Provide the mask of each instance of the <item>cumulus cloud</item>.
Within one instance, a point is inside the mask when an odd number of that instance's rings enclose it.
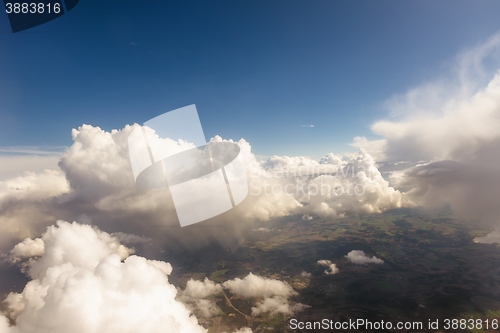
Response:
[[[108,132],[94,126],[84,125],[72,131],[73,144],[63,153],[59,163],[60,170],[34,173],[0,182],[0,251],[4,251],[26,237],[39,236],[47,226],[57,219],[73,220],[84,213],[91,223],[111,232],[120,232],[137,235],[145,239],[121,239],[126,243],[130,241],[146,244],[146,238],[158,239],[159,234],[151,231],[151,225],[178,226],[177,217],[170,191],[140,189],[136,186],[129,159],[128,136],[139,124]],[[230,222],[236,219],[247,223],[254,220],[265,221],[272,218],[295,214],[335,217],[351,214],[379,212],[404,205],[404,199],[399,191],[395,190],[381,177],[372,158],[365,152],[348,156],[337,156],[329,153],[319,161],[304,157],[274,156],[264,161],[257,161],[248,142],[242,139],[234,143],[239,145],[249,179],[249,196],[233,210],[211,220],[211,223],[225,223],[228,231],[238,234],[244,223],[236,224]],[[161,243],[175,247],[207,243],[213,234],[191,228],[189,234],[180,230],[173,241],[165,232]],[[155,151],[168,151],[173,153],[192,147],[191,143],[160,138],[151,129],[144,127],[151,146]],[[235,142],[216,136],[210,142]],[[207,241],[192,242],[194,236]]]
[[[245,298],[252,298],[257,299],[255,306],[252,309],[252,315],[255,316],[265,313],[269,313],[272,315],[282,314],[290,316],[297,312],[307,308],[307,306],[299,303],[292,302],[290,298],[298,294],[287,282],[261,277],[250,273],[243,279],[237,278],[224,282],[223,287],[231,291],[232,293]]]
[[[333,264],[330,260],[326,260],[322,259],[324,260],[319,260],[317,263],[322,266],[328,268],[323,272],[327,275],[333,275],[339,272],[339,270],[336,265],[337,264]]]
[[[491,244],[500,244],[500,228],[497,227],[496,229],[485,236],[481,237],[476,237],[474,240],[474,242],[478,243]]]
[[[346,256],[348,260],[355,264],[361,265],[370,264],[382,264],[385,262],[384,261],[374,256],[370,257],[366,256],[365,252],[360,250],[354,250],[350,252],[346,255]]]
[[[185,289],[179,293],[178,298],[181,301],[192,311],[199,316],[204,317],[211,317],[220,314],[221,311],[213,300],[204,299],[208,297],[222,292],[223,288],[220,284],[217,284],[205,277],[204,281],[199,281],[191,279],[188,281]]]
[[[111,235],[117,239],[122,243],[126,245],[144,244],[151,243],[153,240],[150,238],[133,234],[120,232],[115,232],[111,234]]]
[[[29,263],[29,273],[31,280],[21,293],[12,293],[7,297],[8,315],[14,322],[14,326],[8,326],[5,316],[0,318],[0,332],[7,333],[107,332],[163,332],[168,328],[169,332],[207,332],[204,328],[197,324],[197,320],[183,304],[175,299],[178,290],[167,280],[173,268],[166,262],[150,260],[130,254],[134,251],[121,245],[116,238],[91,226],[59,221],[56,226],[50,226],[39,240],[25,241],[13,250],[13,254],[22,257],[34,255],[40,256]]]
[[[322,266],[327,267],[333,263],[329,260],[321,259],[323,260],[318,260],[318,262],[317,263]]]
[[[56,170],[58,167],[58,163],[61,157],[61,154],[53,155],[39,155],[38,152],[27,152],[23,155],[14,154],[2,155],[0,151],[0,181],[22,176],[27,172],[42,173],[46,170]]]
[[[221,285],[216,283],[212,281],[207,278],[203,281],[198,281],[191,279],[187,282],[187,286],[183,293],[188,296],[195,298],[201,299],[213,294],[220,293],[223,289]]]
[[[497,72],[488,84],[480,90],[468,96],[455,97],[443,105],[436,105],[433,113],[427,114],[422,111],[414,113],[406,119],[401,121],[381,121],[374,124],[372,128],[375,133],[385,137],[386,151],[387,157],[393,161],[404,161],[409,160],[416,161],[423,160],[432,161],[449,159],[461,162],[473,162],[479,157],[486,158],[484,154],[493,152],[487,148],[493,149],[492,145],[498,142],[500,136],[497,130],[500,124],[498,116],[500,101],[500,76]]]
[[[268,313],[272,316],[283,314],[288,316],[292,316],[294,314],[307,308],[308,306],[298,303],[291,303],[287,298],[278,296],[264,298],[262,301],[258,301],[254,307],[252,307],[252,315],[255,316],[259,315],[263,313]]]
[[[248,328],[249,327],[246,327],[242,328],[234,332],[235,333],[253,333],[252,329]]]
[[[493,146],[500,136],[497,130],[499,126],[500,80],[499,74],[500,34],[496,34],[485,42],[458,55],[449,73],[430,82],[414,88],[404,94],[393,97],[386,104],[392,119],[378,121],[371,126],[373,131],[384,139],[370,141],[362,137],[356,137],[353,145],[365,149],[372,154],[383,153],[388,161],[394,162],[407,161],[423,161],[454,160],[460,162],[470,162],[476,160],[478,156],[484,154],[487,147]]]
[[[366,151],[377,161],[385,161],[387,158],[385,151],[386,149],[387,141],[383,139],[375,140],[369,140],[364,137],[356,136],[358,137],[354,137],[353,141],[350,145],[357,148],[362,149]]]
[[[405,199],[400,192],[391,187],[388,182],[384,179],[375,164],[375,160],[370,155],[363,151],[349,159],[345,166],[341,168],[339,173],[335,175],[322,175],[308,181],[307,187],[309,191],[306,196],[302,197],[303,201],[307,196],[307,211],[316,215],[324,217],[341,217],[347,214],[372,213],[379,213],[389,209],[401,207],[407,203]]]
[[[224,288],[228,289],[233,293],[241,296],[250,298],[280,296],[288,298],[297,294],[294,290],[288,283],[273,279],[262,277],[250,273],[242,279],[238,278],[224,282],[223,284]]]

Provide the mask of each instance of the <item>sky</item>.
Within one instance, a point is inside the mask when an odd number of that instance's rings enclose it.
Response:
[[[379,213],[398,208],[448,209],[457,217],[485,226],[488,236],[476,238],[476,242],[497,242],[500,231],[500,32],[500,1],[297,1],[293,0],[173,1],[81,1],[72,11],[44,25],[12,34],[5,14],[0,17],[0,276],[0,333],[67,332],[164,332],[166,327],[177,327],[180,333],[207,332],[197,321],[220,313],[210,296],[224,290],[250,301],[252,316],[281,314],[290,316],[309,307],[294,300],[298,293],[286,282],[246,273],[219,284],[209,279],[188,281],[185,289],[167,280],[180,254],[186,251],[206,252],[212,243],[227,251],[237,249],[254,227],[277,218],[299,217],[305,224],[316,219],[330,219]],[[169,191],[146,190],[137,185],[132,150],[148,155],[141,163],[148,171],[158,152],[182,152],[193,143],[154,136],[151,128],[137,126],[161,114],[195,103],[206,136],[216,146],[230,146],[239,152],[237,164],[182,183],[169,184]],[[200,228],[180,228],[182,206],[203,217],[222,191],[234,193],[248,192],[221,214],[200,222]],[[383,264],[391,261],[390,256],[353,249],[346,258],[354,264]],[[330,258],[317,257],[319,274],[344,274]],[[182,176],[202,174],[204,163],[196,163],[173,170]],[[27,274],[24,291],[19,277],[21,271]],[[239,327],[235,333],[252,333],[249,328]]]
[[[500,30],[500,2],[487,0],[473,1],[279,1],[82,1],[72,11],[46,24],[14,34],[10,30],[6,14],[0,16],[0,147],[30,146],[45,150],[61,149],[71,145],[71,129],[87,123],[107,130],[123,128],[125,124],[142,123],[159,114],[195,103],[207,138],[217,135],[234,140],[244,138],[250,142],[256,155],[301,155],[319,157],[329,152],[354,151],[349,145],[355,136],[377,137],[370,131],[370,124],[388,114],[385,101],[448,70],[450,63],[461,50],[472,47]]]

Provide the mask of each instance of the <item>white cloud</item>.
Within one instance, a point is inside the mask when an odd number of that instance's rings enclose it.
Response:
[[[372,213],[379,213],[392,208],[398,208],[408,203],[400,192],[389,186],[389,183],[384,179],[376,167],[374,159],[368,154],[364,152],[361,152],[354,156],[334,175],[322,175],[309,180],[306,186],[309,190],[301,199],[309,203],[303,211],[324,217],[341,217],[347,214]]]
[[[276,229],[272,229],[265,227],[259,227],[261,228],[252,229],[252,231],[257,232],[265,232],[267,233],[272,231]]]
[[[26,156],[24,155],[33,156],[45,156],[49,155],[54,156],[61,156],[62,152],[66,147],[62,146],[46,146],[42,147],[34,146],[0,146],[0,154],[5,154],[13,156]]]
[[[410,189],[406,197],[416,203],[427,206],[450,206],[457,212],[466,216],[496,224],[500,216],[500,209],[495,199],[498,195],[500,172],[500,74],[500,32],[483,43],[459,54],[447,74],[411,90],[404,94],[391,98],[386,104],[391,116],[387,119],[376,122],[372,127],[373,132],[381,136],[382,140],[372,141],[356,138],[353,145],[364,148],[369,152],[375,154],[383,154],[386,161],[393,163],[404,161],[418,166],[409,169],[404,173],[400,172],[394,177],[402,188]]]
[[[273,279],[262,277],[249,273],[244,279],[237,278],[224,282],[223,287],[238,295],[251,298],[260,297],[282,296],[287,298],[297,294],[288,283]]]
[[[487,86],[469,96],[452,97],[452,99],[443,105],[436,105],[433,113],[427,114],[422,111],[416,113],[401,121],[380,121],[374,124],[372,128],[375,133],[385,137],[385,151],[388,158],[393,161],[412,160],[410,161],[426,160],[430,161],[450,159],[463,162],[473,162],[484,147],[497,141],[500,137],[497,129],[500,125],[500,121],[498,117],[500,101],[500,75],[497,73]]]
[[[377,121],[372,127],[373,132],[383,137],[381,140],[371,141],[359,137],[355,138],[353,145],[365,149],[371,154],[383,153],[389,161],[395,162],[404,161],[432,161],[449,159],[464,162],[473,160],[482,147],[499,138],[499,129],[500,79],[499,74],[494,74],[500,67],[500,33],[493,36],[484,43],[463,52],[456,59],[449,74],[435,79],[435,80],[412,89],[404,94],[393,97],[386,104],[391,116],[389,120]]]
[[[299,303],[290,303],[288,299],[284,297],[278,296],[272,297],[267,297],[262,300],[257,302],[256,306],[252,307],[252,315],[257,316],[263,313],[268,313],[272,316],[280,314],[291,316],[295,313],[302,311],[309,307]]]
[[[6,300],[10,317],[15,320],[15,326],[7,327],[5,317],[0,317],[0,333],[42,333],[73,332],[77,333],[100,332],[112,333],[117,332],[164,332],[167,327],[170,332],[192,333],[197,332],[206,332],[183,304],[175,299],[177,292],[175,287],[169,283],[168,276],[173,268],[167,262],[149,260],[130,254],[131,250],[120,244],[116,238],[91,226],[64,222],[58,222],[57,226],[50,227],[42,237],[43,245],[43,254],[29,263],[29,274],[32,279],[19,294],[12,292]],[[39,241],[24,241],[22,252],[19,246],[14,254],[28,255],[32,253],[40,255],[41,251]]]
[[[151,243],[153,240],[150,238],[133,234],[126,233],[120,232],[115,232],[111,234],[111,235],[117,239],[122,243],[126,245],[144,244]]]
[[[298,294],[288,283],[274,279],[262,277],[250,273],[243,279],[237,278],[224,282],[223,287],[229,290],[234,294],[247,298],[254,298],[258,299],[254,307],[252,307],[252,315],[256,316],[266,312],[272,315],[282,314],[291,316],[296,312],[304,310],[308,306],[290,301],[290,298]]]
[[[375,140],[368,140],[364,137],[356,136],[358,137],[354,137],[353,141],[350,145],[357,148],[362,149],[368,152],[377,161],[385,161],[387,158],[385,153],[386,149],[387,141],[383,139]]]
[[[361,265],[370,264],[383,264],[384,261],[374,256],[373,255],[370,259],[364,252],[365,251],[358,250],[354,250],[350,252],[346,255],[346,256],[348,260],[355,264]]]
[[[7,200],[28,199],[34,201],[38,201],[47,198],[52,198],[60,196],[68,192],[69,188],[68,184],[63,174],[60,171],[46,170],[44,172],[36,174],[37,173],[28,172],[23,176],[10,179],[0,182],[0,200]]]
[[[22,258],[40,256],[44,254],[45,250],[45,245],[44,241],[40,238],[32,239],[27,237],[24,241],[16,245],[11,252],[11,255],[15,258]]]
[[[319,260],[317,263],[322,266],[328,268],[323,272],[327,275],[333,275],[338,273],[339,271],[338,267],[329,260],[326,260],[322,259],[324,260]]]
[[[252,329],[247,327],[243,327],[245,328],[242,328],[234,332],[235,333],[253,333]]]
[[[26,237],[38,237],[47,226],[57,219],[73,220],[85,213],[94,225],[103,226],[110,231],[123,231],[143,237],[156,239],[159,235],[151,231],[151,225],[177,226],[177,217],[170,194],[166,191],[156,190],[141,190],[136,187],[128,155],[128,135],[139,125],[127,126],[121,130],[106,131],[88,124],[72,131],[73,143],[64,153],[59,163],[61,170],[27,174],[0,183],[0,251],[4,251]],[[225,223],[228,230],[238,236],[243,225],[255,220],[265,221],[272,218],[298,214],[311,216],[338,217],[347,214],[372,213],[402,206],[405,200],[399,191],[394,190],[380,175],[372,158],[365,152],[348,156],[327,155],[319,161],[304,157],[274,156],[265,161],[258,161],[251,151],[250,143],[241,138],[238,143],[248,174],[250,195],[234,209],[214,219],[213,223]],[[192,242],[193,237],[200,239],[211,239],[205,232],[193,229],[191,233],[178,236],[176,246],[197,247],[204,242]],[[151,145],[175,151],[191,144],[158,138],[151,132]],[[210,141],[215,142],[228,141],[216,136]],[[236,219],[244,223],[240,224],[230,223]],[[172,243],[162,239],[163,245]]]

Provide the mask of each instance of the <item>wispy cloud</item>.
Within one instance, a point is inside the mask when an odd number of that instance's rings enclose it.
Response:
[[[45,156],[49,155],[53,156],[54,155],[61,155],[67,147],[63,146],[41,146],[43,147],[37,146],[0,146],[0,155],[4,154],[11,155],[41,155]]]
[[[303,124],[299,126],[302,127],[309,128],[313,128],[316,126],[312,124]]]

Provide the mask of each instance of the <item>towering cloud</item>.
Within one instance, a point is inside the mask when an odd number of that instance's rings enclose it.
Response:
[[[366,255],[364,251],[358,250],[354,250],[350,252],[346,255],[346,256],[348,260],[355,264],[361,265],[368,264],[382,264],[385,262],[384,261],[374,256],[371,257],[371,258]]]

